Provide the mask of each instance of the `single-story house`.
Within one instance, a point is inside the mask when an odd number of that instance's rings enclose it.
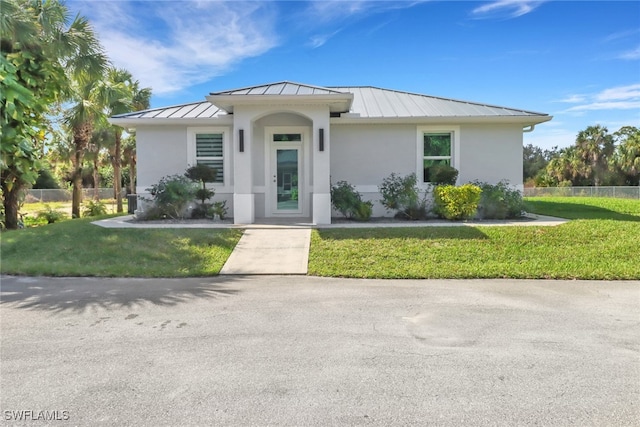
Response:
[[[275,83],[211,93],[204,101],[113,116],[111,122],[129,129],[135,128],[137,144],[137,193],[142,194],[163,176],[184,173],[189,166],[202,163],[218,168],[217,180],[212,186],[216,193],[214,200],[226,200],[236,224],[254,223],[262,218],[310,218],[314,224],[331,223],[332,211],[330,193],[331,184],[344,180],[355,186],[365,199],[374,202],[374,216],[393,215],[380,205],[378,185],[393,172],[402,175],[416,173],[421,187],[429,187],[426,168],[437,163],[449,164],[459,171],[458,183],[476,180],[492,183],[505,180],[522,190],[522,163],[523,133],[532,131],[535,125],[552,119],[548,114],[372,87],[321,87],[284,81]]]

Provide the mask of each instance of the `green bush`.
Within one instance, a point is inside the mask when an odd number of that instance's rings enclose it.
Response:
[[[417,179],[415,173],[413,173],[403,177],[394,173],[392,173],[389,177],[385,178],[379,188],[382,198],[381,203],[387,210],[396,211],[396,216],[414,220],[426,218],[427,209],[426,208],[426,198],[420,199],[419,192],[417,186]]]
[[[36,216],[37,219],[43,219],[47,221],[47,224],[52,224],[63,219],[67,216],[62,212],[53,209],[48,205],[44,205],[44,210],[38,212]]]
[[[153,206],[147,216],[148,220],[150,217],[163,218],[183,218],[183,213],[187,204],[194,198],[196,192],[196,188],[193,182],[185,176],[179,175],[173,175],[161,178],[159,182],[146,190],[152,195],[152,200],[144,199],[153,202]]]
[[[83,215],[87,217],[106,215],[107,211],[106,205],[102,202],[98,200],[90,200],[84,204]]]
[[[371,218],[373,206],[372,202],[368,201],[364,202],[360,201],[357,206],[353,214],[353,219],[357,221],[367,221]]]
[[[429,182],[435,185],[455,185],[458,175],[458,170],[451,166],[442,164],[437,164],[429,168]]]
[[[503,180],[494,185],[483,182],[473,182],[473,184],[481,188],[482,192],[478,208],[478,217],[485,219],[495,219],[518,218],[522,217],[525,207],[521,192],[509,186],[508,182]]]
[[[214,202],[212,207],[211,212],[213,215],[217,215],[221,220],[225,218],[228,212],[228,208],[226,206],[226,200],[222,201],[220,201]]]
[[[345,181],[339,181],[337,184],[331,187],[331,201],[334,208],[346,218],[352,218],[362,200],[361,194],[356,191],[354,186]]]
[[[434,202],[435,206],[434,209],[436,214],[443,218],[451,220],[458,220],[471,218],[475,215],[481,195],[482,190],[478,186],[471,184],[467,184],[457,187],[450,185],[437,186],[434,191],[435,198]]]

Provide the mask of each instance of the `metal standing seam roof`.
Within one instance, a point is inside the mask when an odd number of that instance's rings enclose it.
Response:
[[[226,115],[226,112],[206,101],[197,102],[167,107],[163,107],[112,116],[113,118],[140,119],[169,118],[175,119],[194,118],[214,118],[222,115]]]
[[[335,94],[342,95],[348,92],[338,90],[330,88],[303,84],[286,81],[269,84],[212,93],[209,95],[298,95],[302,96],[311,95],[328,95]]]
[[[326,87],[313,86],[285,81],[281,82],[212,93],[210,95],[234,96],[253,95],[276,96],[282,95],[289,96],[295,95],[302,96],[353,94],[352,106],[349,112],[362,118],[413,118],[440,117],[444,118],[495,117],[533,117],[548,116],[548,114],[479,103],[438,97],[366,86]],[[156,118],[185,119],[215,118],[227,113],[206,100],[182,105],[159,108],[113,116],[113,118],[134,119],[152,119]]]

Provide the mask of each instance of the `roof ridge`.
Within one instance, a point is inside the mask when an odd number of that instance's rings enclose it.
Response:
[[[230,89],[214,92],[210,92],[209,95],[217,95],[241,91],[246,91],[262,87],[280,85],[284,85],[288,84],[300,86],[310,88],[335,92],[344,93],[327,86],[321,86],[304,83],[296,82],[288,80],[284,80],[280,81],[255,85],[237,88]]]

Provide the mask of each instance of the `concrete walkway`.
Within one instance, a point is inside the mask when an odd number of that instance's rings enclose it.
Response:
[[[285,274],[299,274],[303,275],[307,273],[308,258],[311,232],[311,228],[286,228],[272,229],[246,229],[243,235],[220,272],[221,275]]]

